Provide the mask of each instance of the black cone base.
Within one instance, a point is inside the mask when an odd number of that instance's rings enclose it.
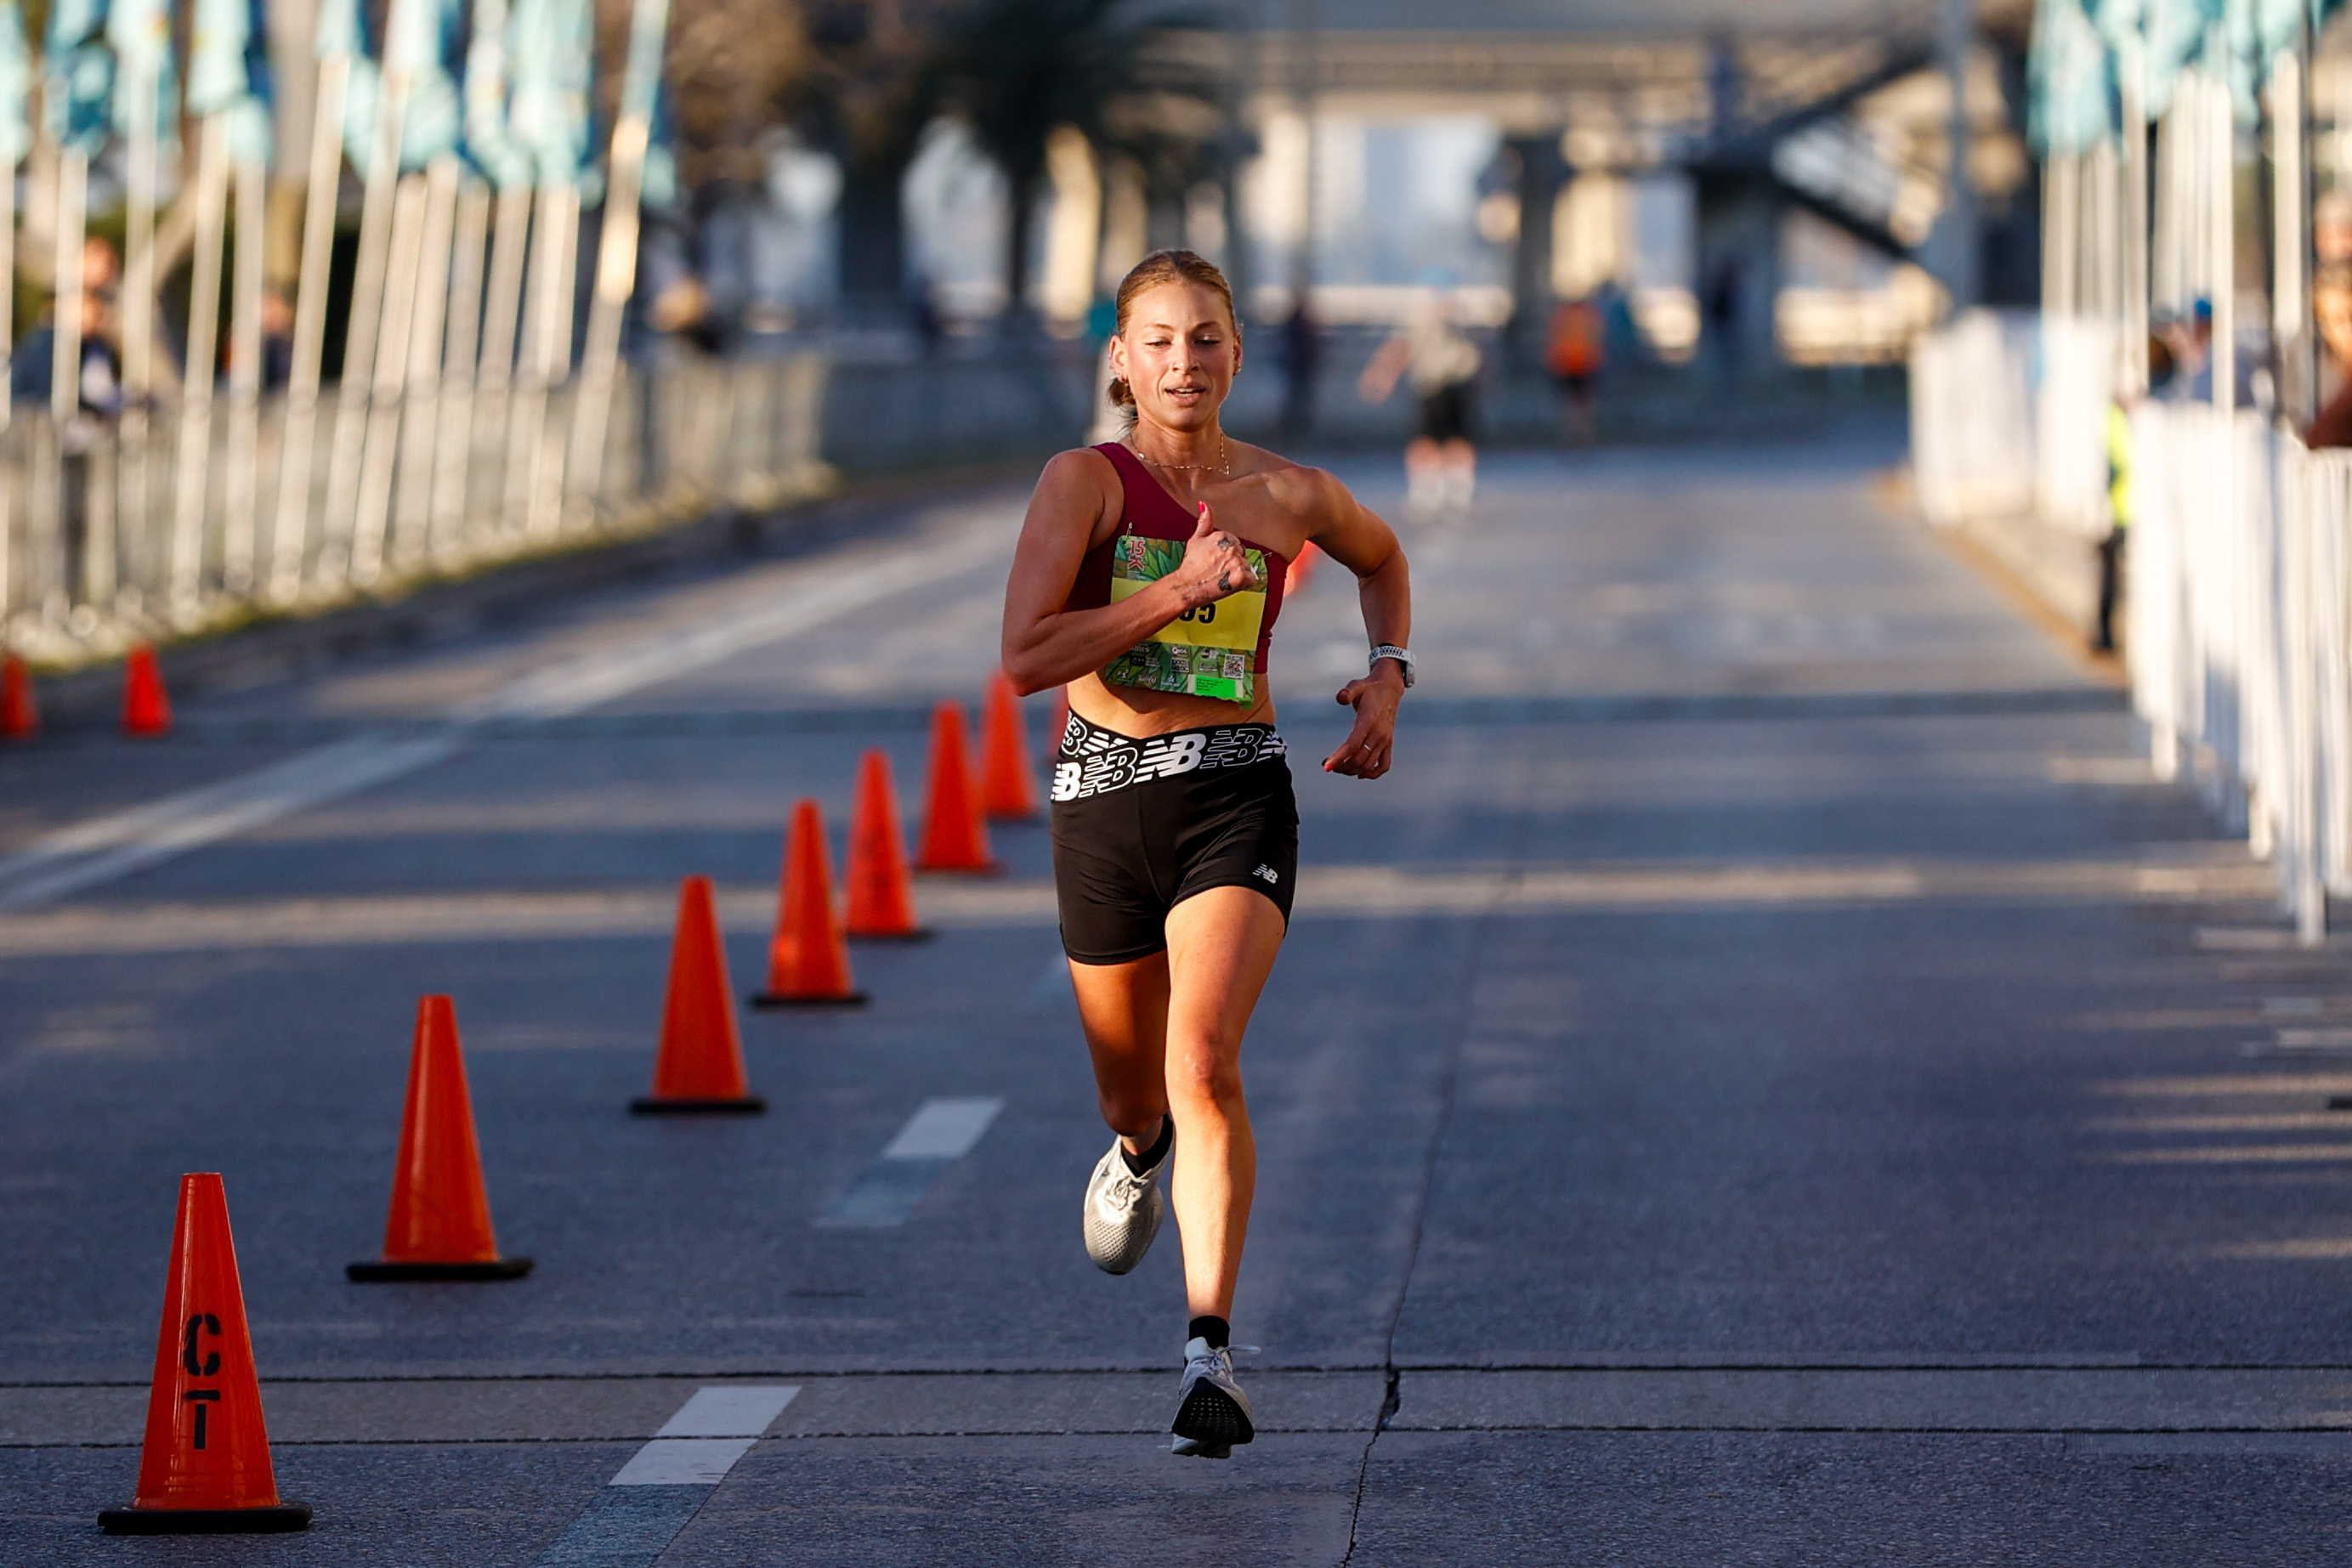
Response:
[[[103,1531],[110,1535],[277,1533],[306,1531],[313,1516],[310,1507],[299,1504],[281,1504],[268,1507],[214,1510],[187,1510],[128,1508],[102,1510],[98,1518]]]
[[[800,997],[764,992],[754,994],[749,998],[750,1004],[757,1009],[771,1009],[792,1008],[862,1008],[868,1004],[869,998],[866,993],[858,991],[837,997]]]
[[[632,1100],[630,1109],[632,1113],[644,1115],[659,1114],[703,1115],[708,1114],[763,1114],[768,1107],[765,1098],[755,1095],[736,1099],[667,1098],[641,1097]]]
[[[347,1279],[356,1282],[436,1281],[488,1281],[518,1280],[530,1273],[534,1260],[527,1257],[500,1259],[486,1261],[435,1262],[356,1261],[346,1265]]]

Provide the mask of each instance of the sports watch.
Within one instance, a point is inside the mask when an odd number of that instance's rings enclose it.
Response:
[[[1409,689],[1415,684],[1415,661],[1409,650],[1397,645],[1383,643],[1370,648],[1368,662],[1368,674],[1381,659],[1392,659],[1398,662],[1402,669],[1404,685]]]

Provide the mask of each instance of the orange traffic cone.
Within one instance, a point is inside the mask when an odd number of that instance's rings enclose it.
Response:
[[[281,1501],[277,1491],[221,1176],[208,1173],[183,1176],[135,1502],[131,1507],[101,1511],[99,1522],[108,1534],[285,1532],[308,1528],[310,1508]]]
[[[39,727],[37,702],[27,665],[14,653],[0,654],[0,738],[16,739],[29,738],[37,733]]]
[[[131,650],[126,665],[122,728],[126,734],[136,737],[159,737],[170,733],[173,716],[153,650],[149,644],[139,643]]]
[[[1028,758],[1024,714],[1008,679],[1000,669],[991,675],[983,734],[982,802],[987,817],[1002,820],[1032,820],[1038,814],[1038,793]]]
[[[990,851],[981,802],[969,771],[962,710],[957,703],[943,700],[935,710],[925,835],[917,867],[924,871],[992,873],[1002,869]]]
[[[383,1260],[352,1262],[345,1271],[353,1281],[513,1280],[530,1272],[530,1258],[500,1258],[494,1236],[452,998],[436,994],[420,999],[402,1133]]]
[[[683,881],[652,1095],[633,1100],[630,1108],[635,1113],[763,1113],[766,1100],[750,1093],[710,879],[691,875]]]
[[[887,753],[876,747],[866,752],[861,760],[856,811],[853,820],[846,878],[846,936],[855,940],[923,940],[932,934],[919,925]]]
[[[864,1006],[868,998],[854,986],[845,938],[835,917],[833,883],[821,811],[815,800],[803,800],[796,804],[783,867],[778,924],[772,944],[769,987],[751,998],[755,1007],[820,1006]]]
[[[1290,562],[1286,574],[1283,595],[1286,599],[1298,593],[1307,586],[1324,553],[1310,540],[1303,544],[1299,552]]]

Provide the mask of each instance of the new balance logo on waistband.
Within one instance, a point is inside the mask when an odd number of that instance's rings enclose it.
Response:
[[[1107,793],[1148,780],[1197,771],[1243,766],[1287,755],[1284,741],[1269,725],[1243,725],[1187,731],[1143,739],[1120,737],[1071,715],[1062,741],[1063,758],[1055,764],[1051,800],[1065,801]]]

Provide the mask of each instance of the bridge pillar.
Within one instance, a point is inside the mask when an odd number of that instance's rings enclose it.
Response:
[[[1785,204],[1767,171],[1696,169],[1697,288],[1701,319],[1701,361],[1719,371],[1755,371],[1769,368],[1778,359],[1774,313],[1780,285],[1780,227]]]

